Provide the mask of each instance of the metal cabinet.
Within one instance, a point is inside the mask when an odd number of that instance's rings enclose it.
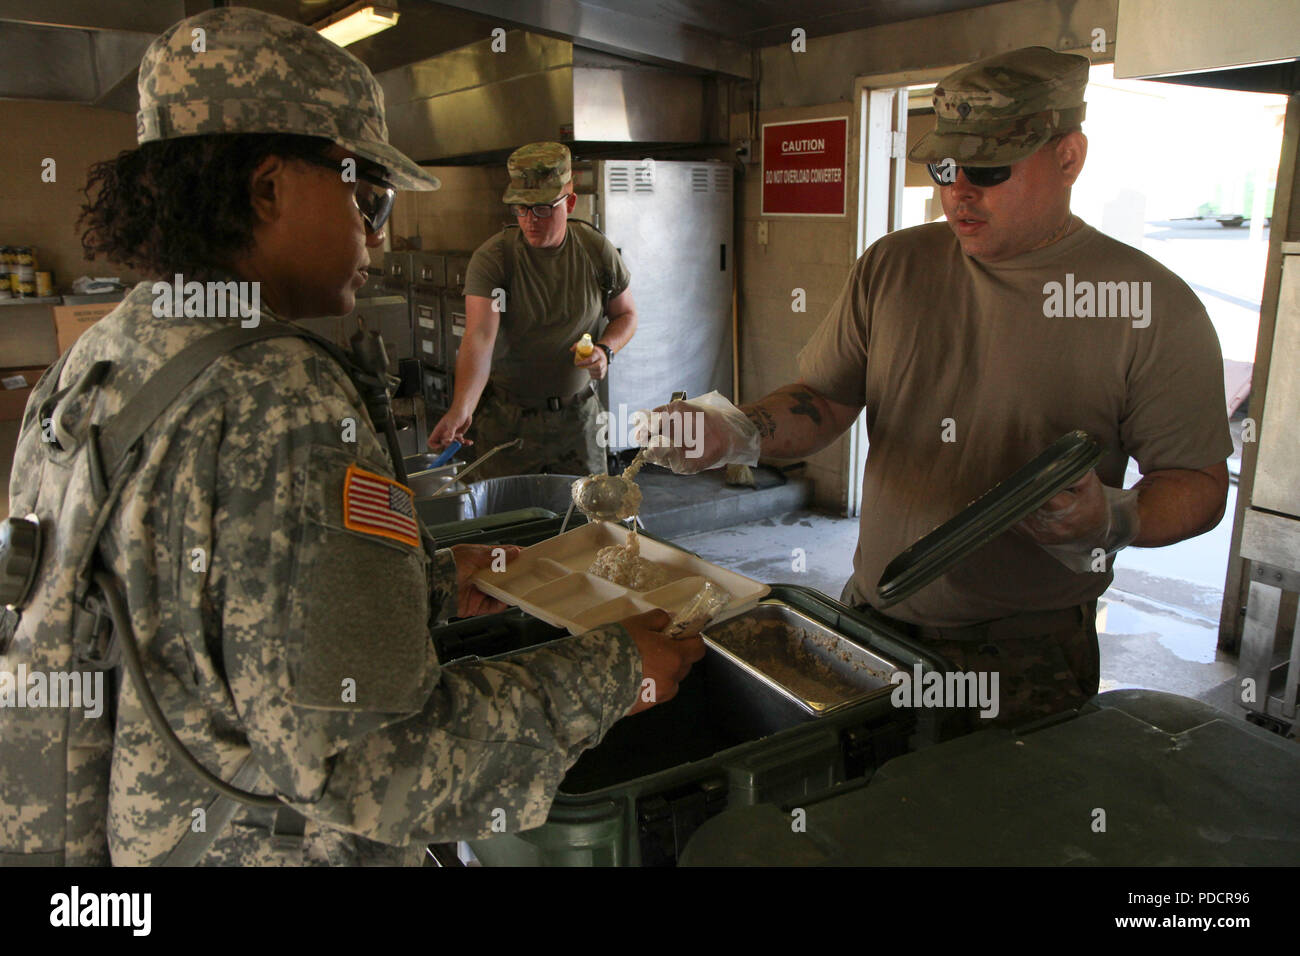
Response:
[[[673,390],[685,390],[691,397],[714,390],[734,399],[732,375],[733,179],[731,166],[718,162],[609,160],[596,163],[598,224],[619,251],[632,276],[631,292],[637,308],[638,328],[635,337],[620,353],[602,387],[602,400],[612,413],[625,405],[627,413],[664,404]],[[626,447],[626,436],[616,435],[618,447]]]

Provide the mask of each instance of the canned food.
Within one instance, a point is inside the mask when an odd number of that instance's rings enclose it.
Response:
[[[45,297],[52,296],[52,273],[48,271],[37,271],[35,274],[35,285],[37,297]]]
[[[14,248],[16,270],[12,273],[11,286],[15,294],[19,296],[31,296],[35,294],[35,263],[34,248],[22,246]]]

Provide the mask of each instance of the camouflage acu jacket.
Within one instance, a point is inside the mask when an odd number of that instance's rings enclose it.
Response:
[[[500,662],[460,662],[441,668],[429,637],[429,623],[455,612],[455,565],[447,549],[430,558],[419,545],[345,513],[345,493],[355,475],[382,483],[392,475],[383,449],[350,378],[325,352],[298,338],[272,338],[236,349],[210,366],[145,434],[145,451],[100,542],[105,562],[122,584],[151,686],[171,726],[201,762],[228,781],[249,753],[260,771],[254,790],[274,793],[308,819],[302,838],[285,846],[270,833],[274,812],[241,807],[200,862],[208,865],[420,863],[423,843],[491,835],[503,812],[510,831],[540,825],[566,769],[632,706],[641,676],[637,647],[623,628],[613,625]],[[123,680],[117,709],[106,836],[114,865],[161,863],[215,796],[171,755],[145,715],[132,682]],[[100,422],[169,357],[231,319],[155,318],[150,283],[143,283],[76,343],[60,378],[65,386],[97,359],[111,360],[113,369],[83,414]],[[11,513],[24,514],[34,500],[41,434],[28,408],[11,479]],[[41,626],[56,610],[30,607],[21,626]],[[32,808],[31,825],[64,808]]]

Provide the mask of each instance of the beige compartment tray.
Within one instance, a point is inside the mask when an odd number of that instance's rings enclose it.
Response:
[[[638,592],[586,573],[601,547],[626,544],[631,531],[620,524],[595,521],[524,549],[505,572],[496,572],[486,569],[475,574],[474,581],[482,591],[557,627],[564,627],[574,634],[659,607],[673,615],[691,600],[706,580],[732,594],[733,601],[713,618],[716,623],[752,608],[769,592],[768,586],[643,535],[639,536],[641,556],[669,571],[669,582],[651,591]]]

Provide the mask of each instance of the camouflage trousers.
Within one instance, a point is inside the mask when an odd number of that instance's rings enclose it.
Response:
[[[1077,708],[1098,693],[1100,674],[1099,648],[1096,627],[1096,601],[1058,611],[1034,612],[966,627],[936,628],[889,620],[901,630],[948,661],[956,672],[997,673],[999,710],[996,718],[971,717],[971,730],[1022,725],[1061,712]]]
[[[517,437],[523,440],[519,447],[500,451],[470,477],[475,480],[517,474],[543,474],[580,475],[606,473],[606,451],[598,442],[600,402],[594,393],[576,404],[567,401],[559,410],[511,400],[502,390],[489,383],[479,403],[470,432],[479,455]]]

